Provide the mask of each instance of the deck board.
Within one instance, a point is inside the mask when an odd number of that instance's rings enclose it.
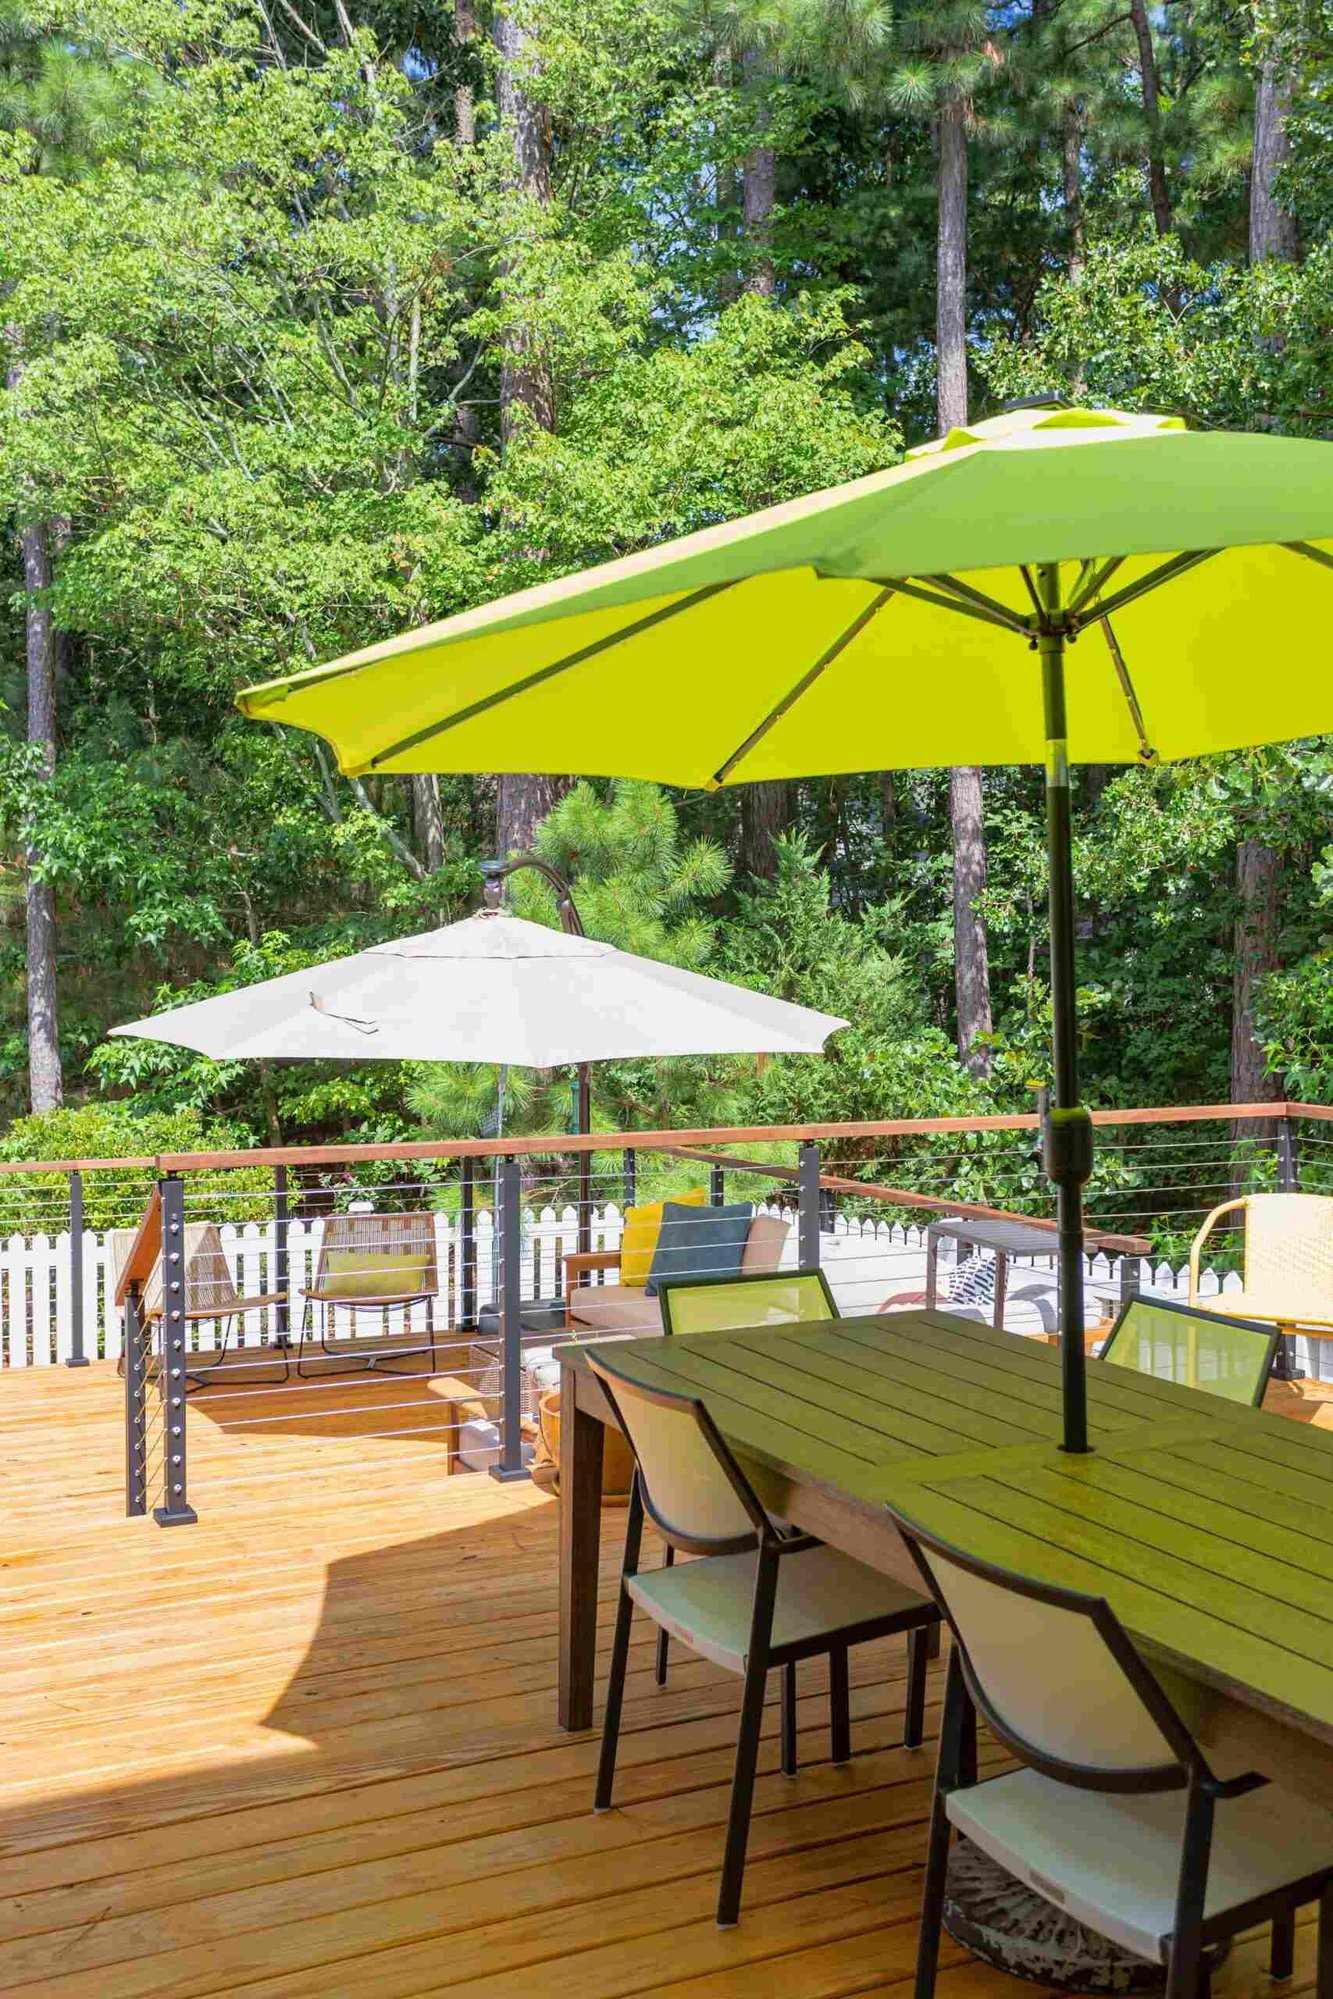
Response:
[[[296,1390],[209,1390],[190,1404],[191,1487],[199,1525],[166,1532],[122,1515],[120,1387],[107,1367],[0,1377],[0,1992],[28,1999],[426,1999],[557,1999],[829,1999],[910,1989],[931,1755],[902,1751],[902,1642],[862,1648],[853,1664],[854,1762],[839,1770],[827,1763],[823,1669],[802,1668],[801,1772],[793,1782],[777,1773],[775,1714],[768,1715],[742,1926],[722,1935],[711,1921],[735,1730],[737,1683],[676,1649],[668,1689],[654,1688],[646,1634],[632,1653],[615,1813],[589,1811],[596,1742],[556,1727],[556,1505],[532,1488],[443,1473],[442,1408],[425,1383],[411,1379]],[[1026,1989],[948,1947],[940,1999],[1022,1999]],[[1219,1999],[1249,1999],[1268,1987],[1257,1947],[1244,1945],[1218,1983]],[[602,1608],[609,1619],[620,1516],[609,1516]],[[1312,1930],[1302,1927],[1294,1995],[1312,1983]]]

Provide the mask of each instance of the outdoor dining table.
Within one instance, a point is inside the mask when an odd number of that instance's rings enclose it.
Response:
[[[937,1311],[914,1311],[701,1336],[614,1341],[607,1356],[642,1383],[698,1394],[775,1513],[901,1581],[919,1583],[885,1503],[965,1549],[1035,1577],[1104,1595],[1147,1656],[1186,1675],[1198,1702],[1188,1718],[1220,1765],[1255,1768],[1333,1807],[1333,1435],[1122,1368],[1089,1363],[1090,1454],[1062,1452],[1059,1355],[1050,1347]],[[592,1726],[603,1438],[612,1413],[582,1348],[561,1348],[559,1721],[570,1730]]]

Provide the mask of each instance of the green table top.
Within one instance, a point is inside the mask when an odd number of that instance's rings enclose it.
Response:
[[[891,1504],[954,1544],[1027,1574],[1106,1596],[1136,1639],[1202,1681],[1333,1743],[1333,1435],[1192,1390],[1088,1362],[1090,1455],[1074,1458],[1060,1451],[1060,1359],[1054,1348],[936,1312],[906,1312],[773,1330],[615,1342],[607,1358],[643,1382],[698,1393],[738,1452],[798,1483],[820,1486],[867,1510]]]

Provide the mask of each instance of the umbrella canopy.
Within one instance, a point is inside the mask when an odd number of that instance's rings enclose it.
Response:
[[[702,787],[857,770],[1044,761],[1047,781],[1054,1089],[1043,1154],[1057,1193],[1066,1450],[1086,1450],[1081,1189],[1092,1167],[1092,1128],[1078,1091],[1069,763],[1152,762],[1333,731],[1333,683],[1319,647],[1333,607],[1333,448],[1265,434],[1191,433],[1178,418],[1044,404],[953,431],[894,469],[485,606],[346,658],[242,693],[245,713],[318,731],[348,771],[557,771],[633,775]]]
[[[818,1052],[844,1020],[493,910],[484,910],[453,925],[380,945],[309,971],[295,972],[116,1028],[117,1035],[176,1043],[216,1059],[473,1061],[547,1068],[604,1059],[734,1053]]]
[[[1188,432],[1177,418],[1079,410],[1025,410],[956,431],[893,469],[505,599],[240,695],[246,714],[313,729],[330,740],[345,771],[569,771],[636,776],[689,786],[892,767],[1041,762],[1047,738],[1040,659],[1023,647],[1040,622],[1038,564],[1061,563],[1058,586],[1071,640],[1066,741],[1072,760],[1131,763],[1146,757],[1174,758],[1320,732],[1330,725],[1328,673],[1316,643],[1333,601],[1333,452],[1324,444],[1265,435]]]

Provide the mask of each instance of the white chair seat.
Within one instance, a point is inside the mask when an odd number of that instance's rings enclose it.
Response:
[[[631,1597],[656,1623],[693,1650],[736,1674],[745,1672],[755,1589],[756,1554],[744,1553],[693,1560],[633,1576],[627,1584]],[[781,1557],[772,1639],[773,1648],[829,1636],[868,1622],[934,1610],[928,1599],[829,1547],[820,1547]]]
[[[1026,1768],[949,1794],[946,1808],[951,1823],[1000,1865],[1071,1916],[1150,1961],[1165,1963],[1172,1931],[1185,1816],[1185,1791],[1133,1796],[1078,1790]],[[1205,1907],[1205,1921],[1333,1865],[1333,1816],[1271,1785],[1217,1805]]]

